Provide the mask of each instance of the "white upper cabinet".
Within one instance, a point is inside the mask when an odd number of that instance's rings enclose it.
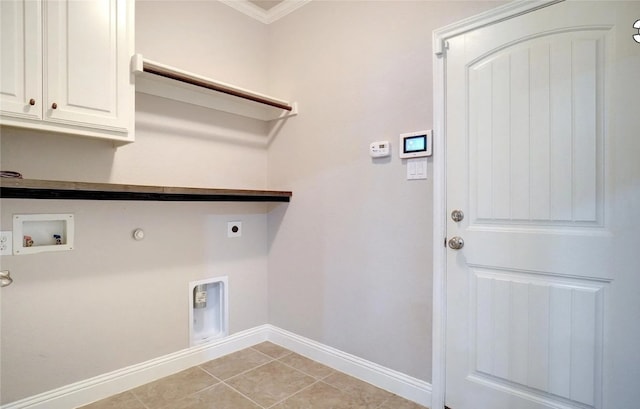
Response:
[[[33,119],[37,120],[42,118],[42,26],[41,2],[33,1],[4,1],[0,2],[0,88],[0,109],[3,124],[5,115],[10,115],[16,118]]]
[[[2,14],[1,121],[3,125],[25,127],[130,142],[134,140],[134,100],[135,90],[128,63],[133,53],[133,0],[93,0],[85,1],[63,0],[50,1],[28,0],[1,0],[0,5]]]

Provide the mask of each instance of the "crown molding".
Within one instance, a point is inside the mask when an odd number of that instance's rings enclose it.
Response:
[[[284,1],[271,9],[267,13],[267,24],[274,22],[287,15],[299,8],[311,2],[311,0],[284,0]]]
[[[310,2],[312,0],[285,0],[281,3],[267,11],[252,3],[247,0],[219,0],[220,2],[229,6],[240,12],[265,24],[269,24],[274,22]]]

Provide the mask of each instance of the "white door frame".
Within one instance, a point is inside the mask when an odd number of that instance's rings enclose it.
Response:
[[[431,409],[444,409],[445,402],[446,356],[446,247],[445,242],[447,213],[446,200],[446,75],[445,55],[447,40],[461,34],[519,16],[565,0],[518,0],[444,27],[433,32],[433,68],[434,124],[433,183],[434,187],[433,222],[433,310],[432,333],[432,396]]]

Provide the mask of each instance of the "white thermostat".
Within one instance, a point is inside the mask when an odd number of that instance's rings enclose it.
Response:
[[[374,158],[385,157],[390,155],[390,145],[389,141],[380,141],[378,142],[374,142],[370,144],[369,153],[370,151],[370,156]]]
[[[401,134],[399,140],[399,158],[411,158],[431,156],[432,154],[432,130],[421,131]]]

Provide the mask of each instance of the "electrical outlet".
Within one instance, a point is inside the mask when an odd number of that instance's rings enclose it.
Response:
[[[241,237],[242,233],[242,222],[240,221],[229,221],[227,227],[227,236],[228,238]]]
[[[12,237],[12,232],[10,231],[1,231],[0,234],[0,255],[4,256],[7,255],[12,255],[12,248],[13,244]]]

